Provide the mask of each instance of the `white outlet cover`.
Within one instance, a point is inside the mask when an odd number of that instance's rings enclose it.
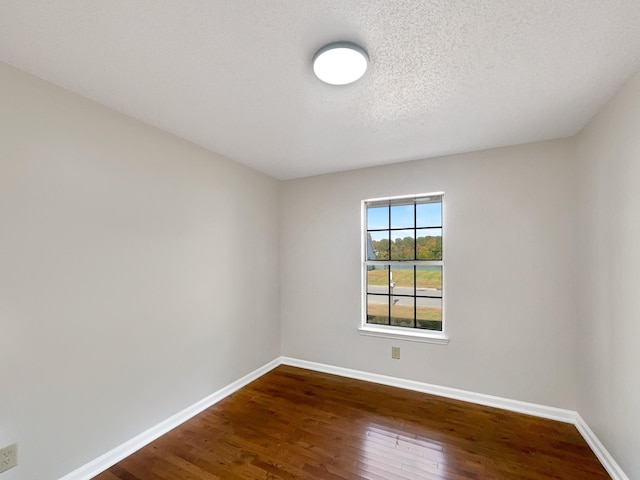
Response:
[[[17,465],[17,444],[12,444],[0,450],[0,473],[10,469]]]

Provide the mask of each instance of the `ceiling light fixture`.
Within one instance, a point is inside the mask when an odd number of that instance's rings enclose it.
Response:
[[[352,83],[361,78],[367,70],[368,64],[368,54],[363,48],[355,44],[348,42],[337,42],[326,45],[315,54],[313,61],[313,69],[316,76],[321,80],[326,83],[334,85],[344,85]]]

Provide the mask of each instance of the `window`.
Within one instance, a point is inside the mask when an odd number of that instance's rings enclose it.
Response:
[[[370,200],[363,202],[363,253],[364,316],[361,332],[367,334],[379,334],[383,336],[404,336],[414,340],[418,337],[445,339],[443,325],[443,226],[442,217],[443,193]]]

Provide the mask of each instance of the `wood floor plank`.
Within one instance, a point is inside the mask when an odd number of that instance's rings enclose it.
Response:
[[[286,366],[280,366],[97,476],[95,480],[386,480],[518,480],[567,479],[594,480],[610,478],[573,425],[439,397]]]

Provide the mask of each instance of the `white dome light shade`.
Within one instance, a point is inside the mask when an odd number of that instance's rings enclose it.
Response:
[[[357,45],[346,42],[336,42],[328,45],[319,50],[314,56],[313,65],[313,69],[316,76],[321,80],[326,83],[334,85],[345,85],[354,82],[363,76],[367,69],[368,65],[368,56],[365,50]]]

